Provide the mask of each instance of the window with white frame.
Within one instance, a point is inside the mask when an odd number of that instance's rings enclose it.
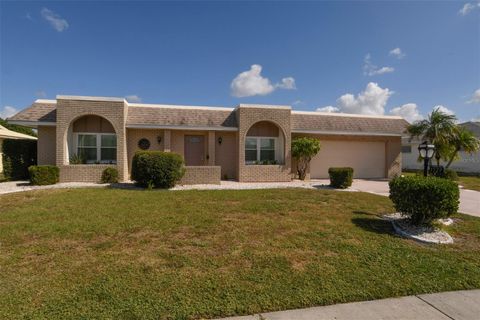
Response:
[[[115,134],[97,133],[76,133],[76,146],[77,156],[81,158],[87,164],[97,163],[110,164],[116,163],[116,159],[117,143]]]
[[[277,137],[247,137],[245,141],[245,164],[273,164],[277,162],[276,153]]]

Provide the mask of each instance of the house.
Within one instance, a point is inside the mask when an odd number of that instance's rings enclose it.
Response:
[[[405,135],[402,139],[402,165],[404,170],[418,170],[423,169],[423,161],[418,161],[419,157],[418,146],[422,141],[415,139],[411,140],[409,136]],[[480,173],[480,151],[471,154],[461,151],[458,153],[459,159],[453,162],[449,168],[459,172],[468,173]],[[459,123],[459,125],[469,130],[478,138],[480,138],[480,122],[472,122]],[[445,165],[444,161],[443,165]]]
[[[181,184],[220,183],[220,179],[234,179],[238,181],[290,181],[296,172],[291,156],[291,142],[293,138],[303,136],[315,137],[321,140],[322,147],[320,153],[312,160],[309,174],[310,178],[327,178],[329,166],[353,166],[357,178],[389,178],[401,173],[401,136],[407,124],[402,118],[389,116],[372,116],[294,111],[290,106],[241,104],[235,108],[164,105],[130,103],[121,98],[74,96],[57,96],[55,100],[38,100],[8,120],[12,123],[38,128],[38,165],[57,165],[60,169],[60,181],[98,181],[105,167],[116,166],[121,180],[129,180],[133,155],[138,150],[158,150],[176,152],[185,158],[186,172]],[[78,155],[85,163],[78,165]]]
[[[14,140],[37,140],[37,138],[29,135],[16,132],[8,129],[0,125],[0,175],[3,174],[3,140],[11,139]]]

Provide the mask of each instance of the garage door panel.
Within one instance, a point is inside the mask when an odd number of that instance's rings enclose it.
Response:
[[[354,170],[354,178],[385,178],[385,143],[374,141],[353,141],[331,140],[321,141],[321,151],[311,160],[310,171],[311,178],[328,178],[328,168],[333,167],[352,167]]]

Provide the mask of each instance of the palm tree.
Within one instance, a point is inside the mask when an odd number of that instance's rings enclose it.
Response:
[[[462,150],[468,153],[472,154],[480,149],[480,140],[474,136],[472,132],[467,129],[463,127],[457,127],[455,134],[450,141],[453,148],[453,150],[450,155],[446,168],[448,168],[451,164],[457,157],[459,151]]]
[[[436,107],[429,115],[427,119],[415,122],[407,127],[407,131],[410,135],[410,139],[421,137],[422,140],[428,141],[435,145],[435,157],[438,167],[440,164],[440,159],[445,158],[448,153],[449,155],[448,148],[449,150],[450,142],[454,137],[456,130],[456,119],[455,115],[451,115],[441,111],[440,107]]]

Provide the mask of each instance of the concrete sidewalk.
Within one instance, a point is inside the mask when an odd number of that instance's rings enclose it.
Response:
[[[465,290],[404,297],[342,304],[327,306],[275,312],[249,316],[224,318],[230,320],[335,320],[375,320],[379,319],[392,320],[408,320],[412,319],[433,320],[476,320],[480,319],[480,290]]]

